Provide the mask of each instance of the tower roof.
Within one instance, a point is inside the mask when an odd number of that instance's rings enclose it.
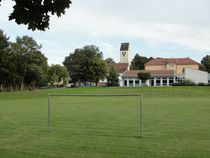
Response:
[[[129,49],[129,43],[121,43],[120,51],[128,51]]]

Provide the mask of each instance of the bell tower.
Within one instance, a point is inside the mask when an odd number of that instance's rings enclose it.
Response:
[[[121,43],[120,52],[120,63],[128,63],[130,66],[130,44],[128,43]]]

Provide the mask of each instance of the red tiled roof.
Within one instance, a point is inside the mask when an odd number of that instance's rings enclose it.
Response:
[[[128,70],[128,63],[115,63],[117,64],[112,63],[110,64],[108,64],[108,69],[110,70],[112,66],[114,67],[118,74],[119,73],[123,73]]]
[[[189,58],[157,58],[155,59],[154,59],[146,63],[145,66],[154,65],[165,65],[169,63],[173,63],[179,65],[192,65],[199,64],[199,63]]]
[[[151,74],[151,77],[167,77],[174,76],[175,73],[174,70],[132,70],[130,71],[126,71],[123,75],[122,77],[137,77],[139,72],[146,72]]]

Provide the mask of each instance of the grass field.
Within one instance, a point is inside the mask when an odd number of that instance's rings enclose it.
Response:
[[[29,92],[0,93],[0,158],[141,158],[166,158],[170,157],[179,158],[210,158],[210,87],[153,87],[135,88],[92,88],[55,89],[47,90],[41,90]],[[52,131],[48,132],[47,121],[47,93],[89,94],[130,93],[143,93],[144,115],[144,138],[138,137],[139,133],[139,110],[138,99],[134,97],[104,97],[92,98],[88,97],[84,98],[80,97],[56,97],[52,98]]]

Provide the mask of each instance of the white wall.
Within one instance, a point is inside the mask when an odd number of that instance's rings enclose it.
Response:
[[[199,83],[203,83],[207,84],[208,82],[208,73],[203,71],[196,70],[189,68],[184,68],[184,72],[183,72],[184,74],[184,78],[190,80],[194,81],[197,85]]]

